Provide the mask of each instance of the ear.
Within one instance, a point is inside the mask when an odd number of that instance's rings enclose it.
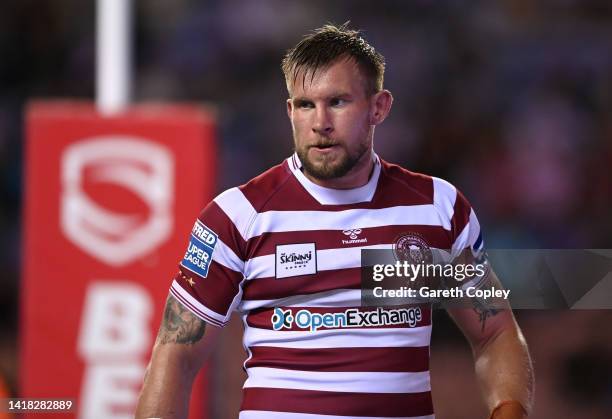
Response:
[[[383,122],[389,114],[393,101],[393,97],[390,91],[386,90],[382,90],[378,92],[371,97],[371,103],[370,107],[371,111],[370,116],[370,125],[377,125]]]
[[[290,120],[291,120],[291,118],[293,107],[291,98],[290,98],[286,100],[287,108],[287,114]]]

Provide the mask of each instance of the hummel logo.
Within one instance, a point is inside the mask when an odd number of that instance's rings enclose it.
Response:
[[[366,243],[368,239],[364,238],[358,238],[358,236],[362,233],[362,229],[358,228],[354,228],[352,229],[346,229],[341,232],[345,235],[349,236],[350,240],[342,240],[342,243],[345,244]]]
[[[349,239],[355,240],[362,231],[363,230],[356,228],[358,229],[349,229],[343,230],[343,234],[347,235],[351,238]]]

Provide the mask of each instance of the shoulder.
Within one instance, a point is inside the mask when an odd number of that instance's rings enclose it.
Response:
[[[400,190],[405,193],[408,192],[421,196],[424,200],[429,201],[433,200],[433,188],[432,177],[424,174],[410,171],[396,164],[389,163],[381,159],[382,169],[386,179],[386,183],[394,189]]]
[[[238,188],[240,191],[257,211],[263,210],[269,200],[282,190],[287,183],[293,176],[286,160],[283,163],[276,165],[240,186]]]
[[[398,165],[382,161],[384,173],[394,187],[399,188],[419,194],[435,205],[443,208],[448,206],[453,207],[458,197],[462,195],[460,191],[451,183],[441,178],[408,170]]]
[[[267,200],[279,191],[291,176],[291,173],[286,162],[284,162],[271,168],[250,180],[242,185],[228,189],[217,196],[213,201],[224,208],[230,209],[233,208],[243,209],[247,206],[259,211],[264,207]]]
[[[386,175],[387,181],[393,190],[407,194],[420,196],[420,202],[431,204],[445,221],[445,225],[452,224],[455,219],[460,218],[464,219],[469,216],[471,209],[471,205],[459,189],[449,182],[441,178],[408,170],[396,164],[393,164],[383,161],[383,169]]]
[[[480,225],[471,205],[462,192],[451,183],[443,179],[436,177],[410,171],[396,165],[383,162],[383,167],[385,171],[388,184],[390,184],[394,193],[400,192],[409,196],[419,194],[420,204],[428,204],[430,209],[436,213],[440,220],[442,227],[448,231],[453,248],[463,249],[467,244],[482,247],[482,238],[480,234]]]
[[[250,180],[245,184],[235,187],[226,190],[214,198],[209,205],[218,207],[236,227],[243,237],[256,216],[264,207],[267,201],[278,192],[291,176],[291,174],[286,162],[284,162],[271,168]]]

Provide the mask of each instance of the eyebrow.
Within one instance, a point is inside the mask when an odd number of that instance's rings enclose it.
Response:
[[[336,92],[334,93],[329,95],[324,98],[326,100],[337,98],[350,98],[353,96],[352,95],[346,92]],[[308,97],[302,96],[298,96],[291,99],[294,103],[302,102],[313,102],[314,100]]]

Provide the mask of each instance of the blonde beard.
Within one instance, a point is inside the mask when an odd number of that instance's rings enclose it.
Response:
[[[356,150],[354,154],[349,153],[345,147],[341,146],[344,152],[339,162],[333,163],[324,161],[320,163],[316,164],[310,161],[308,157],[308,149],[295,149],[302,164],[304,171],[314,178],[322,180],[327,180],[341,178],[350,172],[368,151],[370,147],[366,142],[359,144],[360,147]]]

